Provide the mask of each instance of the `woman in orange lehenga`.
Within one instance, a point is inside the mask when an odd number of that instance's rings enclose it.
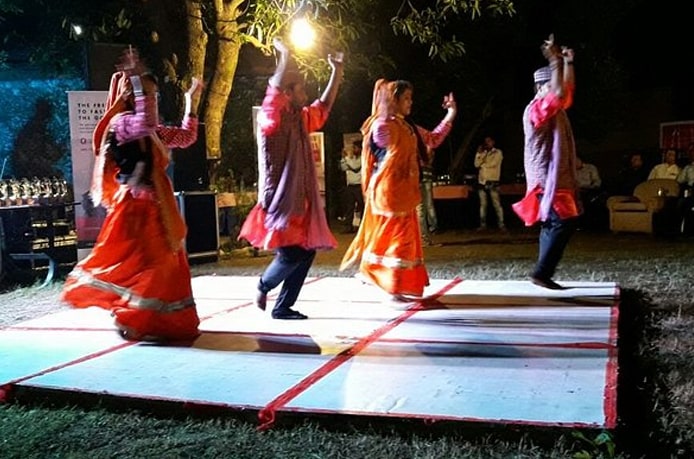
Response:
[[[96,156],[91,191],[94,202],[106,206],[108,213],[95,245],[89,256],[77,265],[66,280],[62,298],[76,308],[96,306],[111,310],[120,334],[127,340],[176,341],[194,339],[198,334],[199,321],[192,295],[190,272],[186,253],[182,245],[187,229],[178,211],[171,183],[165,172],[168,161],[168,148],[189,146],[196,141],[198,123],[195,113],[200,85],[196,78],[186,96],[186,114],[180,127],[167,127],[159,124],[156,79],[150,74],[143,72],[136,55],[132,52],[126,56],[129,71],[116,73],[112,76],[105,114],[96,126],[93,136],[93,146]]]
[[[374,283],[390,294],[396,300],[406,300],[410,297],[421,297],[429,279],[423,260],[422,242],[416,208],[422,197],[419,190],[420,165],[428,147],[436,148],[449,133],[456,114],[456,104],[452,93],[444,97],[443,107],[447,109],[447,114],[438,126],[431,132],[407,120],[411,112],[413,88],[410,82],[400,80],[394,81],[378,80],[374,89],[372,114],[363,125],[362,185],[365,196],[365,207],[364,216],[356,236],[343,258],[341,270],[358,262],[360,271],[367,281]]]

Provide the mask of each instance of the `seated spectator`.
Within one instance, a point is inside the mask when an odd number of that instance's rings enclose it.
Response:
[[[581,227],[595,229],[606,227],[608,215],[606,204],[606,196],[601,188],[602,182],[597,167],[592,164],[584,162],[581,157],[576,156],[576,174],[577,182],[579,187],[581,200],[584,208],[584,213],[581,220]]]
[[[685,167],[681,169],[676,179],[680,185],[690,188],[694,187],[694,144],[690,144],[687,152],[689,163]]]
[[[655,179],[670,179],[675,180],[680,172],[680,168],[676,163],[676,150],[667,150],[665,154],[665,158],[664,162],[653,167],[648,177],[648,180]]]
[[[602,182],[597,168],[595,165],[583,162],[582,158],[578,157],[576,159],[576,174],[578,185],[581,190],[591,190],[600,189]]]
[[[624,168],[620,170],[617,180],[617,184],[613,192],[615,195],[632,195],[636,186],[648,179],[649,172],[644,165],[643,157],[641,153],[635,152],[630,154],[629,159],[629,164]]]
[[[688,151],[688,155],[689,163],[678,173],[677,180],[680,184],[682,189],[680,198],[678,202],[678,208],[681,218],[681,232],[689,236],[694,235],[694,148],[694,144],[690,144]]]

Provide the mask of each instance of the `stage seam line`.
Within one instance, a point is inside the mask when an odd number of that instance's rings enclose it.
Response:
[[[258,430],[267,430],[274,425],[276,411],[283,408],[288,403],[323,378],[356,355],[382,336],[396,327],[418,312],[425,309],[425,303],[441,296],[461,282],[460,278],[456,277],[434,295],[417,301],[400,315],[390,320],[356,343],[338,354],[267,404],[258,414],[260,423]]]
[[[380,342],[390,343],[425,344],[455,344],[468,345],[487,346],[510,347],[549,348],[582,349],[607,349],[612,350],[616,347],[611,343],[607,343],[586,341],[584,342],[549,343],[499,342],[494,343],[479,341],[453,341],[413,339],[385,339]]]
[[[134,342],[127,342],[90,354],[84,356],[40,371],[33,374],[27,375],[5,383],[0,386],[0,401],[4,402],[8,400],[9,396],[15,385],[33,378],[40,376],[71,366],[105,355],[110,353],[133,345],[138,343],[133,341]]]
[[[38,326],[26,327],[11,326],[4,330],[7,331],[67,331],[90,332],[112,332],[116,331],[116,328],[96,328],[74,327],[42,327]]]
[[[216,312],[204,317],[200,317],[200,322],[207,320],[219,315],[228,313],[233,312],[239,309],[253,305],[253,301],[245,303],[235,306],[228,309]],[[320,280],[325,279],[325,277],[320,276],[315,278],[305,281],[303,285],[311,284]],[[275,295],[269,295],[268,299],[277,297]]]
[[[0,384],[0,402],[7,401],[15,385],[33,378],[40,376],[77,364],[102,356],[139,343],[135,341],[123,343],[79,358],[59,365],[54,366],[26,376]],[[243,305],[237,306],[228,310],[213,314],[205,318],[206,319],[223,312],[230,312],[239,308],[251,305],[253,303],[248,303]],[[10,331],[15,330],[22,330],[22,328],[13,328],[11,325],[0,327],[0,330],[5,330]],[[304,285],[323,279],[325,277],[317,277],[304,283]],[[67,329],[64,331],[82,331],[79,329]],[[51,329],[45,329],[37,328],[37,330],[46,331],[51,331]],[[90,328],[83,331],[92,331]],[[30,327],[25,327],[28,332]]]

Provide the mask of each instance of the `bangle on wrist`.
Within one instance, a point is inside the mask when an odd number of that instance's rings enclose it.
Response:
[[[142,96],[143,94],[143,89],[140,78],[138,75],[133,75],[129,77],[129,79],[133,88],[133,92],[136,97],[138,96]]]

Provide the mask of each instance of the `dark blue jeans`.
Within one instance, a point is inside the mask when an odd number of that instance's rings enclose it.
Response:
[[[545,279],[550,279],[554,276],[557,266],[561,259],[571,236],[575,231],[578,218],[560,219],[553,208],[551,209],[547,220],[541,224],[541,229],[539,239],[539,253],[538,260],[532,275],[534,277]]]
[[[309,250],[296,246],[286,246],[277,249],[273,260],[261,276],[258,286],[259,290],[266,293],[275,288],[281,283],[283,283],[281,290],[277,298],[273,311],[281,311],[286,310],[292,307],[296,301],[316,254],[316,250]]]

